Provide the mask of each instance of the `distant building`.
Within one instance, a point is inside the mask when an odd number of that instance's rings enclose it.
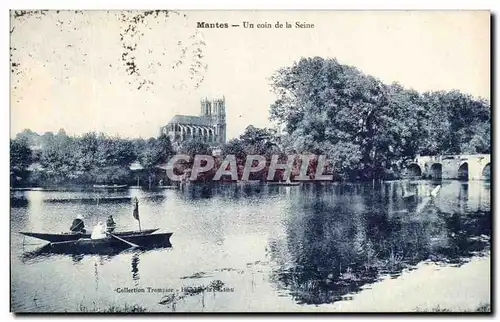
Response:
[[[192,139],[199,139],[213,146],[218,146],[226,142],[226,125],[225,102],[224,96],[222,99],[214,99],[210,101],[206,98],[200,101],[200,116],[182,115],[175,115],[166,126],[161,128],[161,132],[169,136],[174,147],[178,146],[184,141]]]

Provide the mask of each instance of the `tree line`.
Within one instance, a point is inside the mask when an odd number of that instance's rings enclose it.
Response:
[[[317,57],[302,59],[291,66],[279,69],[271,78],[271,87],[277,98],[270,108],[270,118],[282,126],[287,134],[282,137],[282,146],[285,152],[327,154],[335,173],[340,177],[348,179],[377,179],[400,173],[406,163],[417,155],[470,154],[491,152],[491,111],[489,102],[455,90],[420,93],[411,89],[406,89],[398,83],[387,85],[375,78],[364,74],[352,66],[342,65],[335,60]]]
[[[169,157],[174,153],[170,140],[166,135],[161,135],[157,138],[141,139],[126,139],[93,132],[87,133],[80,136],[69,136],[62,128],[58,133],[46,132],[42,136],[28,129],[15,136],[10,142],[11,165],[10,165],[11,185],[39,185],[82,184],[133,184],[137,178],[148,181],[155,179],[158,174],[158,170],[155,166],[167,162]],[[139,162],[141,167],[134,171],[130,166],[135,162]]]
[[[214,148],[206,142],[196,139],[187,140],[175,151],[168,136],[162,134],[156,138],[142,139],[126,139],[93,132],[77,136],[69,136],[62,128],[58,133],[46,132],[42,136],[28,129],[20,133],[10,141],[11,153],[11,186],[27,186],[111,184],[136,184],[138,178],[142,184],[155,185],[161,182],[165,184],[169,183],[164,167],[174,154],[190,155],[190,162],[177,162],[174,172],[179,175],[184,173],[192,168],[195,155],[214,155]],[[199,174],[196,181],[207,181],[211,180],[227,155],[235,155],[236,159],[238,178],[241,178],[246,161],[247,155],[263,155],[266,159],[266,166],[259,172],[250,174],[250,180],[266,180],[272,154],[279,155],[279,163],[286,163],[287,156],[280,147],[280,139],[275,130],[248,126],[239,138],[233,139],[220,147],[220,153],[214,156],[215,165],[212,170]],[[277,170],[273,180],[282,180],[283,170]],[[292,173],[298,175],[301,162],[297,162]],[[313,173],[315,160],[311,160],[312,167],[308,173]],[[229,176],[223,176],[222,181],[232,180]]]
[[[271,88],[277,97],[270,107],[270,120],[276,123],[280,130],[248,126],[242,135],[222,145],[213,170],[199,175],[198,181],[210,180],[228,154],[236,156],[238,177],[241,178],[247,155],[253,154],[266,156],[266,167],[260,172],[251,174],[250,180],[265,180],[272,155],[280,155],[280,162],[285,162],[288,154],[303,154],[326,155],[329,163],[326,171],[339,180],[364,180],[398,178],[407,163],[417,155],[470,154],[491,153],[491,111],[489,101],[456,91],[440,91],[420,93],[395,83],[389,85],[350,66],[340,64],[334,59],[314,58],[302,58],[291,66],[278,69],[271,78]],[[48,132],[40,135],[29,130],[23,131],[10,141],[11,155],[11,185],[58,184],[132,183],[139,179],[155,183],[167,179],[164,171],[156,167],[166,163],[174,153],[188,154],[193,158],[197,154],[211,155],[214,149],[205,142],[195,139],[183,142],[175,152],[168,137],[163,134],[155,138],[143,139],[126,139],[93,132],[77,136],[70,136],[62,129],[57,133]],[[308,173],[314,172],[318,159],[311,159]],[[131,170],[130,165],[137,161],[143,167],[139,170]],[[298,159],[292,172],[296,176],[301,165]],[[192,162],[180,165],[178,172],[192,165]],[[276,180],[280,180],[281,171],[277,171]]]

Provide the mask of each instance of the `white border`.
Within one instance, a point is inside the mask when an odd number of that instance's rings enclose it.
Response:
[[[402,1],[394,0],[382,1],[354,0],[330,2],[317,0],[297,1],[290,0],[286,1],[266,0],[240,1],[222,0],[208,2],[189,0],[163,1],[141,0],[107,0],[67,1],[5,0],[0,3],[1,9],[1,30],[0,34],[2,47],[0,55],[5,71],[1,74],[2,80],[1,97],[2,104],[0,120],[3,124],[0,128],[4,139],[1,142],[2,155],[1,162],[1,196],[4,209],[2,216],[2,227],[0,244],[2,248],[3,263],[2,267],[1,290],[2,319],[13,319],[15,315],[8,313],[10,309],[10,279],[9,272],[10,258],[7,258],[10,250],[9,238],[10,230],[10,223],[8,189],[9,178],[7,171],[9,164],[9,151],[8,138],[10,134],[9,127],[9,83],[10,69],[6,66],[9,59],[9,18],[8,9],[137,9],[160,8],[193,10],[194,9],[245,9],[249,10],[264,9],[273,10],[282,9],[291,10],[295,9],[316,10],[320,9],[355,10],[433,10],[443,9],[450,10],[458,9],[489,10],[498,15],[500,12],[498,0],[471,1],[459,0],[452,1],[420,0]],[[497,49],[498,40],[498,17],[497,15],[494,35],[495,52],[499,55]],[[308,319],[321,317],[330,319],[349,318],[346,316],[341,316],[307,315]],[[191,317],[171,315],[161,317],[168,319],[186,319]],[[498,176],[498,164],[494,158],[494,181]],[[497,229],[500,219],[496,217],[494,231],[496,235],[494,240],[498,239]],[[68,321],[76,316],[60,316],[57,320]],[[500,113],[495,110],[495,124],[500,124]],[[498,131],[495,131],[494,142],[499,143]],[[492,306],[498,309],[498,303],[495,296],[491,298],[495,301]],[[205,316],[205,319],[215,321],[218,317]],[[495,188],[494,200],[499,200],[498,193]],[[95,317],[91,320],[105,320],[103,316]],[[498,92],[498,84],[495,80],[494,92]],[[270,320],[269,317],[254,316],[263,320]],[[479,320],[480,317],[470,317],[465,320]],[[494,274],[498,279],[498,262]],[[496,102],[492,101],[492,110],[496,109]],[[441,318],[454,319],[454,316],[443,316]],[[133,320],[146,320],[147,317],[140,317]],[[236,320],[239,316],[234,316],[228,320]],[[360,316],[348,320],[361,320]],[[400,316],[401,319],[410,319],[411,317]],[[34,318],[36,320],[43,319],[43,316]],[[438,317],[433,317],[429,320],[438,320]],[[85,320],[92,318],[87,317],[78,319]],[[492,79],[496,79],[495,70]],[[494,259],[498,256],[495,250]],[[291,316],[283,316],[285,320]],[[378,317],[385,320],[385,316]],[[495,143],[494,150],[498,147]],[[498,249],[494,244],[493,249]]]
[[[333,2],[317,0],[300,1],[294,0],[254,0],[250,1],[216,0],[210,2],[199,0],[172,0],[167,2],[155,0],[143,0],[139,1],[129,0],[99,0],[77,1],[68,2],[51,0],[52,1],[19,0],[17,1],[9,0],[3,2],[2,5],[11,2],[9,8],[18,9],[120,9],[126,8],[131,9],[165,8],[172,9],[221,9],[225,10],[234,9],[246,9],[250,10],[265,9],[277,9],[294,10],[299,9],[314,10],[323,9],[346,10],[433,10],[444,9],[448,10],[459,9],[490,9],[494,7],[496,1],[490,0],[477,1],[465,0],[457,0],[453,1],[439,0],[414,0],[392,1],[370,0],[340,0]]]

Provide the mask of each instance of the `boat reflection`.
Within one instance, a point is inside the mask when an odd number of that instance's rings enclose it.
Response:
[[[134,253],[132,257],[131,265],[132,267],[132,278],[134,281],[138,281],[140,279],[139,272],[139,257],[138,253]]]
[[[142,246],[138,248],[122,246],[118,247],[102,247],[94,248],[90,251],[86,249],[70,247],[66,244],[63,248],[53,244],[47,244],[36,249],[22,253],[21,259],[24,263],[27,262],[51,257],[53,255],[67,255],[71,257],[75,263],[81,261],[85,255],[100,255],[106,257],[112,257],[122,253],[125,253],[131,251],[138,253],[159,249],[173,247],[169,240],[165,240],[162,244],[154,244],[147,247]],[[138,262],[138,257],[132,265],[137,267],[139,260]]]
[[[81,262],[84,257],[84,255],[82,254],[73,254],[75,255],[71,255],[74,264]]]

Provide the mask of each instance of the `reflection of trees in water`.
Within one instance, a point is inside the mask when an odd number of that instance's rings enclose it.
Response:
[[[300,303],[317,304],[338,301],[346,294],[358,291],[362,285],[376,281],[382,275],[387,274],[398,276],[404,268],[410,268],[422,260],[430,259],[437,262],[462,263],[475,252],[484,250],[489,244],[489,237],[481,239],[479,236],[490,236],[491,229],[489,212],[482,212],[455,214],[442,213],[436,208],[431,208],[419,215],[412,213],[389,214],[384,208],[384,199],[375,193],[362,207],[341,198],[334,201],[329,195],[325,198],[303,199],[292,209],[286,225],[287,235],[286,240],[272,240],[269,244],[270,259],[278,267],[272,274],[271,279],[281,288],[289,290],[294,298]]]
[[[446,215],[446,227],[450,244],[448,248],[441,250],[446,252],[450,260],[457,260],[463,257],[469,257],[484,250],[484,249],[490,245],[489,240],[491,233],[491,223],[490,212],[480,211],[477,211],[465,214],[455,213]]]
[[[267,196],[276,195],[280,193],[279,187],[272,188],[262,183],[255,183],[241,184],[225,182],[210,182],[206,183],[191,183],[186,185],[182,196],[191,200],[204,199],[210,198],[216,196],[231,199],[237,199],[251,197],[258,197],[263,195]]]
[[[29,203],[28,199],[25,197],[21,197],[19,198],[15,197],[11,197],[10,200],[10,206],[13,208],[17,208],[26,207]]]

